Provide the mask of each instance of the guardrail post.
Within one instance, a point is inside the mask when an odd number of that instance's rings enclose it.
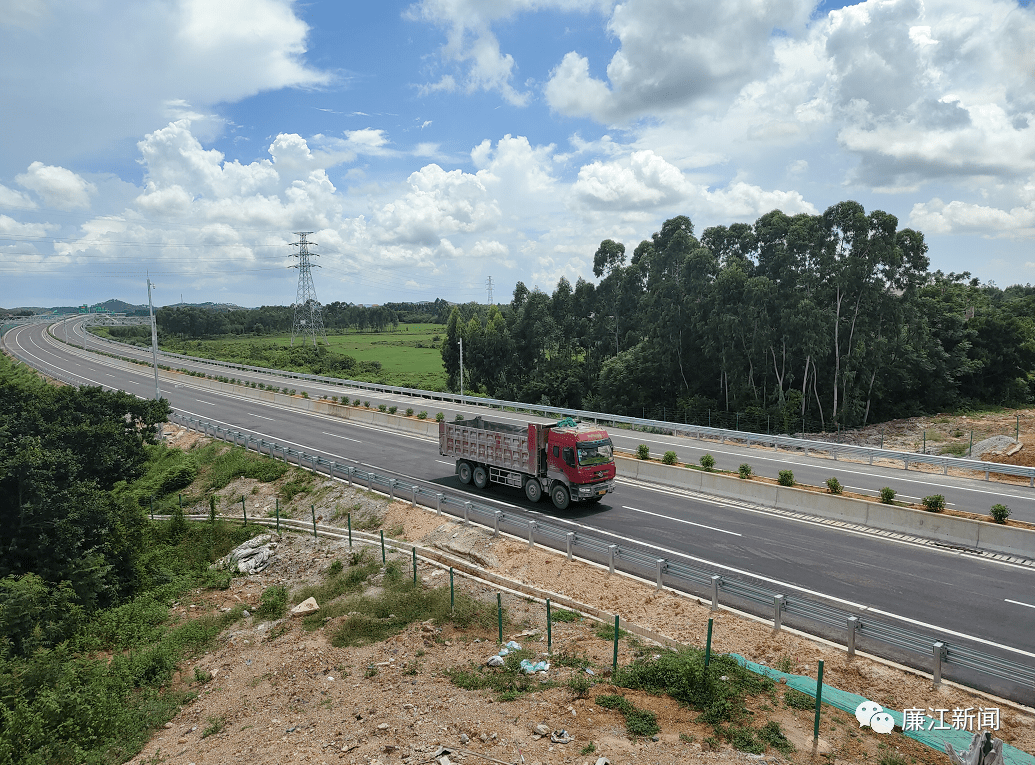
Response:
[[[348,467],[346,471],[347,477],[348,486],[351,487],[352,485],[353,467]]]
[[[529,549],[532,549],[534,545],[534,535],[537,525],[536,521],[528,521],[528,539]]]
[[[368,490],[372,491],[373,489],[373,475],[374,475],[372,471],[369,471],[367,476],[368,480]]]
[[[985,481],[989,481],[989,470],[986,469],[985,472]]]
[[[412,490],[411,507],[416,507],[416,500],[418,489],[418,485],[413,485]]]
[[[719,610],[718,601],[719,586],[721,581],[721,576],[717,575],[713,575],[711,578],[712,592],[712,597],[711,610],[714,611]]]
[[[473,506],[472,502],[466,501],[464,504],[464,524],[470,524],[469,517],[469,513]]]
[[[662,579],[666,561],[660,558],[656,560],[656,590],[660,591],[663,588]]]
[[[852,616],[847,618],[847,648],[848,656],[850,657],[854,656],[855,652],[856,633],[859,625],[859,621],[858,617]]]
[[[935,642],[932,647],[933,651],[933,683],[937,688],[941,683],[941,674],[942,662],[944,658],[945,648],[944,643],[940,642]]]
[[[618,546],[613,544],[608,546],[609,575],[614,573],[614,564],[615,554]]]
[[[575,532],[567,532],[566,542],[567,560],[572,561],[573,547],[575,536]]]
[[[441,516],[441,504],[445,494],[440,493],[436,493],[436,514]]]
[[[782,612],[785,601],[784,595],[776,595],[774,598],[774,631],[778,631],[781,630],[782,616]]]
[[[494,529],[493,536],[498,538],[500,531],[500,525],[503,512],[498,510],[494,512]]]
[[[397,481],[394,479],[390,479],[389,482],[390,501],[394,501],[395,497],[395,489]]]

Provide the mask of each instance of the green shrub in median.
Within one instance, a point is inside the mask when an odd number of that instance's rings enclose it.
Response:
[[[1005,524],[1011,512],[1009,507],[999,503],[992,505],[990,511],[990,515],[995,523]]]
[[[436,421],[438,422],[442,422],[445,420],[445,416],[443,412],[438,412],[435,417]]]
[[[672,465],[676,464],[677,460],[677,455],[675,451],[668,450],[664,453],[663,457],[662,462],[667,465]]]
[[[410,417],[414,415],[414,410],[411,408],[407,408],[405,414],[406,412],[406,416]]]
[[[792,487],[795,485],[795,481],[793,473],[791,470],[779,470],[777,482],[782,486]]]
[[[742,479],[747,479],[751,478],[752,474],[752,469],[750,465],[746,463],[742,463],[738,469],[739,477]]]
[[[712,471],[715,465],[715,460],[713,456],[707,453],[702,455],[700,459],[700,463],[705,471]]]
[[[937,494],[924,497],[922,500],[922,505],[924,509],[930,512],[942,512],[945,508],[945,499],[944,495]]]
[[[357,407],[361,404],[360,399],[356,398],[358,399],[353,399],[352,404],[352,406]]]
[[[417,417],[422,420],[427,419],[428,415],[427,411],[422,411],[418,413]]]
[[[641,460],[650,460],[650,451],[649,446],[644,444],[640,444],[637,448],[637,458]]]
[[[826,483],[829,493],[839,495],[843,493],[843,486],[836,477],[832,477],[827,479]]]
[[[393,405],[393,406],[388,407],[388,413],[391,414],[396,414],[398,409],[398,407]]]
[[[387,409],[387,405],[383,404],[381,404],[377,407],[380,412],[385,412]]]
[[[880,501],[885,504],[893,504],[896,495],[896,491],[889,487],[883,487],[880,491]]]

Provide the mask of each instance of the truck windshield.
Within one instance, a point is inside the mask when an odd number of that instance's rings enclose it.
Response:
[[[582,466],[590,466],[611,463],[613,460],[613,447],[609,439],[601,441],[578,443],[577,446],[578,464]]]

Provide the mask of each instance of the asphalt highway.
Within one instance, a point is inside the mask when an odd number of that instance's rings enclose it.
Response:
[[[986,515],[993,504],[1002,503],[1011,508],[1011,518],[1035,523],[1035,490],[1028,485],[945,475],[934,472],[834,460],[787,451],[695,440],[683,437],[610,429],[610,436],[618,449],[634,453],[639,443],[648,445],[654,458],[659,458],[667,450],[675,451],[680,462],[697,464],[701,456],[707,453],[715,457],[717,469],[736,471],[740,464],[749,463],[756,475],[775,478],[780,470],[792,469],[797,482],[823,487],[828,478],[836,477],[847,490],[876,497],[885,486],[895,489],[897,499],[914,503],[931,494],[944,494],[947,507]],[[479,413],[479,408],[401,395],[383,394],[335,385],[286,378],[275,375],[224,369],[167,357],[163,362],[173,367],[218,374],[305,391],[312,397],[337,395],[369,401],[373,407],[383,403],[401,408],[427,409],[430,416],[442,410],[450,422],[458,412],[470,416]],[[55,326],[54,333],[72,344],[150,361],[150,351],[122,344],[113,345],[85,331],[80,318]],[[488,417],[517,422],[525,421],[525,416],[496,410],[482,410]],[[547,422],[549,418],[527,418]]]
[[[481,493],[471,488],[481,502],[515,510],[533,518],[547,516],[555,523],[663,551],[658,553],[760,580],[790,596],[798,594],[863,612],[1030,666],[1035,666],[1035,569],[938,547],[912,544],[883,537],[746,509],[720,499],[701,499],[672,490],[620,481],[617,490],[594,507],[575,506],[561,513],[546,502],[530,505],[519,491],[497,486]],[[304,413],[191,386],[186,375],[177,386],[162,381],[162,392],[175,410],[340,461],[412,479],[456,493],[469,492],[453,475],[453,462],[440,456],[435,441],[356,425],[331,417]],[[12,329],[3,339],[8,350],[44,372],[61,370],[62,376],[75,375],[79,383],[126,390],[143,398],[154,396],[154,374],[147,368],[124,370],[111,366],[108,359],[45,337],[42,324]],[[990,680],[984,687],[1031,704],[1033,691]],[[890,656],[923,667],[929,664],[927,656]],[[311,395],[326,392],[318,386],[304,385]],[[343,389],[327,386],[326,391],[341,396]],[[410,398],[393,404],[417,407]],[[982,490],[999,489],[998,484],[982,484]],[[373,400],[373,395],[357,393],[356,397]],[[422,406],[432,413],[441,407]]]

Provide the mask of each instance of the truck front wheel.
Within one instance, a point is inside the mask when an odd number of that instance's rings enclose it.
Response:
[[[472,469],[470,464],[466,462],[461,462],[458,467],[457,473],[462,484],[470,484],[472,480]]]
[[[541,484],[536,478],[530,478],[525,481],[524,488],[526,496],[530,502],[535,503],[540,501],[543,493]]]
[[[488,485],[488,476],[484,467],[480,465],[474,468],[472,476],[473,482],[476,488],[483,489]]]
[[[557,509],[562,510],[566,509],[570,502],[570,495],[568,489],[562,484],[556,484],[551,492],[551,498],[554,505]]]

